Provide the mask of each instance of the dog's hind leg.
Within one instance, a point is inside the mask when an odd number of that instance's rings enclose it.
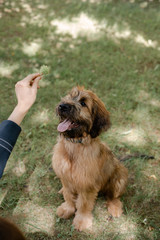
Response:
[[[75,195],[67,188],[63,186],[63,194],[65,201],[65,202],[60,205],[57,209],[57,212],[56,212],[59,217],[62,218],[66,219],[71,217],[75,212]]]
[[[119,198],[114,198],[116,199],[108,200],[107,202],[108,212],[114,217],[120,217],[123,212],[123,208],[122,210],[123,205]]]
[[[123,206],[119,198],[124,192],[126,187],[128,175],[128,172],[126,168],[122,165],[118,165],[114,172],[108,181],[106,186],[107,202],[108,211],[113,217],[117,217],[121,216],[122,212],[123,212],[122,207]]]

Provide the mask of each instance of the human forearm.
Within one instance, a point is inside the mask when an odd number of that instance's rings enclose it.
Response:
[[[10,120],[14,122],[18,125],[20,125],[26,114],[27,114],[28,110],[24,109],[23,109],[17,105],[14,109],[10,116],[9,116],[8,120]]]
[[[21,127],[11,120],[5,120],[1,123],[0,124],[0,178],[2,177],[3,173],[4,170],[8,159],[11,153],[19,135],[21,131]]]

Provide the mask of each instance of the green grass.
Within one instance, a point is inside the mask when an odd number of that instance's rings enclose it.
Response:
[[[160,239],[160,222],[159,205],[160,197],[159,182],[160,160],[160,73],[160,36],[159,32],[160,16],[160,2],[155,0],[151,1],[146,1],[147,5],[143,5],[144,1],[108,1],[102,0],[88,1],[72,0],[64,1],[54,0],[14,1],[8,0],[2,2],[0,6],[0,26],[1,34],[0,57],[0,94],[1,98],[0,117],[1,121],[8,118],[16,103],[14,88],[15,83],[31,73],[39,71],[41,65],[47,65],[50,69],[50,73],[41,81],[36,102],[22,123],[22,132],[7,165],[4,175],[0,182],[0,215],[12,218],[24,232],[27,238],[32,240],[51,239],[103,240],[107,239],[116,240],[147,239],[156,240]],[[112,128],[101,137],[113,150],[117,156],[121,156],[138,152],[154,156],[155,160],[148,160],[137,158],[128,160],[125,164],[129,170],[129,181],[127,190],[122,199],[124,207],[124,215],[118,219],[110,219],[105,206],[105,200],[102,196],[98,198],[93,212],[94,220],[92,232],[76,232],[71,225],[73,219],[67,220],[60,220],[55,213],[57,208],[63,201],[62,196],[58,194],[61,185],[51,168],[52,149],[56,141],[57,133],[56,128],[58,121],[55,114],[55,108],[61,97],[65,95],[76,84],[82,85],[93,90],[104,102],[111,115]],[[84,17],[90,27],[86,32],[83,24]]]

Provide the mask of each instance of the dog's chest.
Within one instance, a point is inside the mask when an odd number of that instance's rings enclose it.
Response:
[[[77,186],[81,186],[81,187],[92,184],[90,182],[90,181],[94,182],[96,178],[99,174],[97,166],[96,149],[92,149],[92,147],[85,147],[84,145],[78,144],[70,144],[66,143],[64,146],[65,151],[60,151],[62,152],[58,155],[57,153],[57,156],[55,164],[53,164],[54,169],[56,173],[61,179],[64,183],[64,181],[69,184],[71,183],[73,185],[77,188]]]

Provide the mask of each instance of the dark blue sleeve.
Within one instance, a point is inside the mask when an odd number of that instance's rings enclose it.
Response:
[[[2,177],[4,169],[6,165],[8,159],[11,153],[19,135],[21,131],[20,125],[19,127],[16,123],[15,123],[9,120],[4,120],[0,125],[0,178]]]

